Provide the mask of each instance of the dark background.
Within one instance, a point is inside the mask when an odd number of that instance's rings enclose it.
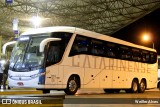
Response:
[[[153,44],[152,41],[154,42],[154,46],[158,53],[159,55],[160,53],[160,8],[159,8],[154,11],[143,17],[129,25],[120,30],[110,36],[114,37],[124,40],[140,45],[148,47],[153,48]],[[146,31],[149,32],[151,35],[151,39],[153,40],[147,41],[143,41],[142,38],[142,33]]]

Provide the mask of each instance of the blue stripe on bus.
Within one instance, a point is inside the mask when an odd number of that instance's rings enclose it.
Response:
[[[45,75],[40,75],[39,78],[39,84],[44,84],[45,82]],[[39,72],[40,74],[45,72],[45,68],[41,68],[40,70],[39,68]]]

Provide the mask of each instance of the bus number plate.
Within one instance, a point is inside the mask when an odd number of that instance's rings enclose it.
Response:
[[[18,82],[17,85],[22,86],[24,85],[23,82]]]

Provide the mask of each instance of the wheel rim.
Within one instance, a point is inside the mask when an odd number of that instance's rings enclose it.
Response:
[[[135,81],[133,84],[133,90],[135,93],[138,89],[137,83]]]
[[[140,87],[142,91],[145,90],[145,83],[142,82],[140,85]]]
[[[74,91],[76,90],[77,86],[77,84],[75,80],[71,80],[69,83],[69,90],[73,92]]]

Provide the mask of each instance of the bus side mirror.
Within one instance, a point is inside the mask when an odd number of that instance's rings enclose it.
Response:
[[[5,54],[7,46],[12,45],[16,43],[16,41],[10,41],[12,42],[8,42],[3,45],[2,49],[2,53]]]
[[[47,38],[43,40],[42,40],[40,44],[39,50],[40,54],[42,52],[44,52],[45,45],[50,42],[53,41],[60,41],[62,39],[60,38]]]

